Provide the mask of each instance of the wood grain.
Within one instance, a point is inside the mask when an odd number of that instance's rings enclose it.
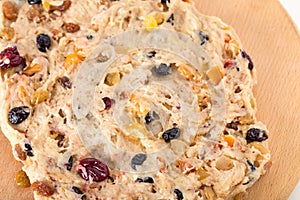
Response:
[[[218,16],[235,28],[241,39],[247,52],[251,55],[256,67],[257,71],[258,84],[254,91],[257,98],[258,111],[257,115],[258,119],[266,123],[270,131],[270,146],[272,153],[273,165],[269,172],[256,183],[249,191],[249,196],[242,199],[254,200],[283,200],[287,199],[300,177],[300,135],[299,131],[300,119],[300,38],[299,33],[289,17],[277,0],[199,0],[197,7],[205,14]],[[18,189],[14,182],[14,176],[15,172],[21,169],[21,164],[14,160],[11,154],[11,148],[7,140],[0,134],[1,151],[0,152],[0,175],[1,179],[0,186],[0,199],[8,199],[29,200],[33,199],[30,189]]]

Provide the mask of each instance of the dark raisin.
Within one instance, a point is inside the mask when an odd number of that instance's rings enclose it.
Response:
[[[93,35],[87,35],[86,39],[87,37],[87,40],[92,40],[94,38]]]
[[[257,128],[250,128],[247,132],[247,134],[246,139],[248,143],[255,142],[253,141],[261,142],[268,139],[268,136],[265,131]]]
[[[85,195],[84,194],[81,198],[81,200],[87,200],[87,196]]]
[[[252,172],[253,172],[257,169],[256,168],[248,159],[247,161],[248,166],[249,165]]]
[[[71,89],[72,87],[72,83],[70,79],[68,77],[64,76],[63,77],[59,79],[60,84],[66,89]]]
[[[72,190],[77,194],[83,194],[83,193],[78,187],[74,186],[72,186]]]
[[[109,98],[110,97],[104,97],[103,99],[102,97],[103,103],[104,101],[105,106],[104,110],[109,110],[112,106],[114,102],[114,100]]]
[[[155,51],[149,51],[151,52],[147,52],[146,56],[149,58],[151,58],[155,57],[156,53]]]
[[[16,46],[12,46],[14,47],[9,47],[3,50],[0,54],[0,68],[4,70],[11,68],[16,67],[20,65],[25,63],[25,58],[20,56],[20,55]]]
[[[51,45],[51,40],[49,36],[50,35],[45,34],[41,33],[43,34],[39,34],[36,39],[37,47],[39,50],[39,51],[43,52],[47,52],[47,49],[48,51]]]
[[[227,124],[226,127],[234,130],[237,131],[238,129],[239,122],[233,122],[235,121],[232,122]]]
[[[184,199],[182,192],[178,189],[174,189],[174,193],[176,194],[177,198],[177,200],[181,200]]]
[[[249,63],[248,64],[248,68],[249,70],[253,70],[254,66],[254,65],[251,58],[250,57],[245,51],[242,51],[241,53],[243,58],[247,59]]]
[[[161,2],[163,6],[163,11],[168,11],[169,9],[168,5],[167,7],[167,2],[170,3],[170,0],[161,0]]]
[[[173,128],[171,129],[170,129],[166,131],[162,134],[162,138],[166,141],[164,142],[171,142],[169,141],[177,138],[180,136],[180,129],[178,128]]]
[[[78,174],[85,180],[89,180],[89,178],[92,178],[93,181],[98,182],[105,180],[109,175],[109,170],[106,164],[94,158],[87,158],[80,161],[80,165],[86,169],[84,170],[83,171],[80,167],[78,170]]]
[[[150,183],[154,183],[154,181],[152,177],[145,177],[141,178],[137,178],[136,181],[137,182]]]
[[[155,120],[155,116],[157,115],[155,111],[151,111],[147,113],[145,117],[145,121],[147,125],[148,124]]]
[[[67,163],[66,162],[65,166],[68,171],[71,171],[73,164],[73,156],[70,156]]]
[[[10,110],[8,114],[8,119],[10,123],[15,125],[18,124],[22,123],[23,121],[27,119],[30,113],[29,107],[25,106],[19,106],[21,107],[16,107]]]
[[[139,153],[141,154],[136,154],[131,160],[131,167],[135,170],[136,170],[136,166],[138,165],[142,165],[147,158],[147,155],[145,154]]]
[[[30,151],[27,151],[26,155],[27,153],[27,156],[32,157],[35,155]]]
[[[154,67],[154,70],[156,74],[163,76],[165,76],[171,73],[171,67],[164,63],[160,63],[162,64],[159,64],[159,66]]]
[[[25,145],[25,151],[31,151],[32,149],[31,145],[27,143],[25,143],[24,147]]]
[[[172,13],[169,18],[168,18],[166,22],[172,24],[170,25],[174,25],[174,14]]]
[[[204,45],[208,40],[209,42],[209,36],[205,33],[203,31],[199,30],[198,33],[198,34],[200,38],[200,42],[201,41],[200,45]]]
[[[42,0],[28,0],[28,2],[30,5],[37,4],[41,4],[42,2]]]

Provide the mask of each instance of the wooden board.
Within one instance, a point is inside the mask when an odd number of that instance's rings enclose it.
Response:
[[[258,84],[254,91],[257,98],[258,110],[258,119],[266,123],[270,131],[270,146],[272,153],[273,166],[270,171],[255,184],[249,191],[249,196],[242,199],[254,200],[286,200],[300,178],[300,133],[299,129],[300,121],[300,38],[299,33],[289,17],[277,0],[199,0],[198,7],[203,13],[220,17],[227,23],[231,25],[235,28],[241,39],[247,52],[251,55],[256,67],[258,76]],[[14,176],[15,172],[21,169],[21,165],[14,160],[11,154],[11,148],[7,140],[0,133],[0,199],[8,199],[29,200],[33,199],[30,189],[18,189],[14,182]]]

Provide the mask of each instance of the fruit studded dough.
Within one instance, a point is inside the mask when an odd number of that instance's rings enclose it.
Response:
[[[253,185],[266,171],[270,163],[270,155],[267,142],[268,132],[264,124],[255,120],[256,107],[252,89],[256,82],[255,71],[252,60],[244,50],[234,30],[217,18],[203,15],[196,10],[193,2],[178,0],[122,0],[118,1],[100,0],[79,1],[75,0],[9,1],[0,1],[2,13],[0,21],[0,74],[1,115],[0,120],[1,130],[11,143],[14,157],[23,163],[23,169],[29,178],[35,199],[197,199],[205,200],[220,199],[231,199]],[[118,57],[99,73],[97,85],[92,90],[94,99],[87,99],[88,94],[84,94],[80,99],[86,107],[93,106],[94,116],[86,115],[87,123],[92,121],[99,132],[95,134],[89,134],[90,127],[80,129],[77,124],[82,121],[77,112],[83,112],[80,106],[74,107],[76,99],[76,88],[85,86],[89,81],[88,76],[96,74],[90,73],[80,79],[78,74],[85,72],[95,63],[105,63],[108,58],[106,54],[93,58],[97,48],[106,41],[115,41],[110,44],[122,57]],[[147,35],[152,35],[157,40],[155,48],[139,48],[129,51],[125,48],[116,47],[117,42],[132,43],[138,45],[147,44]],[[190,46],[200,50],[196,52],[199,65],[195,66],[185,58],[192,55]],[[165,51],[163,36],[173,51]],[[134,43],[137,38],[135,30],[140,30],[141,37]],[[105,147],[104,138],[111,145]],[[179,38],[187,38],[184,44]],[[129,32],[126,37],[118,37]]]

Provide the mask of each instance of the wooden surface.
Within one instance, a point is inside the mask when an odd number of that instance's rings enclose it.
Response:
[[[266,123],[270,131],[270,146],[272,153],[273,166],[270,171],[255,184],[249,191],[249,196],[242,199],[255,200],[286,200],[300,178],[300,135],[299,131],[300,123],[300,36],[290,19],[277,0],[199,0],[198,7],[203,13],[220,17],[227,23],[231,25],[235,28],[241,39],[247,52],[251,55],[256,67],[258,76],[258,84],[254,91],[257,98],[258,110],[258,119]],[[22,166],[14,160],[11,154],[11,148],[7,140],[0,133],[0,199],[11,200],[32,200],[32,194],[29,189],[18,189],[14,182],[14,175]]]

